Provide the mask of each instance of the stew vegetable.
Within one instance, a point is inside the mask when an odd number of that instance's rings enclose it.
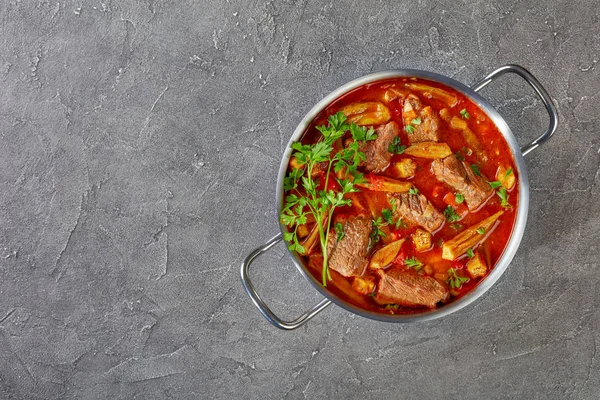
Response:
[[[437,83],[415,78],[399,78],[364,85],[338,98],[315,118],[298,142],[292,144],[293,151],[284,182],[285,200],[279,219],[288,228],[284,235],[290,250],[297,252],[309,270],[322,284],[342,298],[362,308],[383,313],[412,313],[438,307],[468,293],[494,268],[508,243],[515,220],[518,201],[518,182],[509,146],[496,126],[480,108],[461,93]]]

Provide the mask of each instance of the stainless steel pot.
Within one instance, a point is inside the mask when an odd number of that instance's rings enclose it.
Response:
[[[417,77],[441,83],[462,93],[484,110],[497,126],[509,145],[515,162],[519,180],[519,201],[515,225],[506,249],[494,268],[479,284],[476,288],[464,296],[448,304],[434,310],[408,315],[390,315],[377,313],[360,308],[340,298],[323,287],[320,281],[307,271],[297,254],[290,252],[293,261],[301,274],[326,298],[293,321],[285,321],[276,316],[266,305],[254,288],[248,274],[249,267],[256,258],[282,240],[282,233],[286,228],[280,224],[281,232],[251,253],[241,265],[241,278],[244,287],[253,302],[266,319],[277,328],[291,330],[300,327],[333,302],[344,309],[364,317],[387,322],[409,322],[430,320],[450,314],[466,306],[484,294],[502,275],[512,260],[521,242],[527,219],[529,199],[529,183],[524,157],[544,143],[555,133],[558,123],[558,115],[551,98],[534,76],[521,66],[515,65],[506,65],[496,70],[474,85],[469,87],[448,77],[427,71],[405,69],[373,73],[354,80],[338,88],[324,98],[309,111],[297,127],[288,144],[280,165],[277,187],[277,206],[279,215],[283,205],[283,182],[292,152],[290,145],[298,140],[317,114],[340,96],[355,88],[371,82],[400,77]],[[504,119],[478,92],[494,80],[508,72],[514,73],[522,77],[535,91],[545,106],[549,116],[549,127],[543,134],[522,148],[518,146],[516,139]]]

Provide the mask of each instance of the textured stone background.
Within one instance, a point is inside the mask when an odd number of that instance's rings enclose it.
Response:
[[[287,398],[458,398],[597,399],[600,390],[599,321],[600,170],[599,109],[600,9],[594,0],[473,2],[467,1],[360,2],[204,0],[196,1],[33,1],[3,0],[0,11],[0,398],[46,399]],[[275,182],[281,155],[295,126],[314,103],[337,86],[369,72],[406,67],[436,71],[470,84],[504,63],[519,63],[532,70],[553,96],[562,118],[556,137],[526,159],[531,181],[530,219],[521,247],[503,278],[478,302],[445,319],[409,325],[378,324],[332,306],[298,331],[282,332],[270,326],[252,305],[240,285],[238,268],[245,255],[276,233]],[[258,262],[253,272],[259,291],[280,315],[292,318],[320,298],[295,269],[281,244]],[[538,99],[517,77],[505,77],[484,93],[507,119],[522,144],[540,134],[548,120]]]

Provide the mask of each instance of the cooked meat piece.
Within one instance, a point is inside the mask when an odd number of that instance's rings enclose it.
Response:
[[[398,125],[393,121],[377,129],[377,138],[373,141],[368,141],[361,145],[360,149],[365,155],[365,167],[367,171],[380,172],[388,166],[392,155],[389,151],[389,146],[392,142],[393,138],[398,135]]]
[[[469,210],[472,211],[478,208],[482,204],[493,194],[494,190],[485,181],[482,177],[476,175],[468,164],[458,159],[454,154],[443,159],[434,160],[430,168],[438,180],[449,185],[457,191],[463,194]]]
[[[344,235],[341,240],[337,241],[337,235],[331,233],[327,249],[329,257],[329,267],[346,277],[357,276],[361,276],[368,261],[367,247],[368,247],[372,224],[371,220],[367,215],[351,216],[345,223],[343,229]]]
[[[449,294],[448,289],[432,277],[421,275],[414,271],[401,271],[396,269],[388,271],[379,271],[380,278],[374,300],[380,304],[396,304],[409,307],[417,307],[421,306],[433,308],[440,302],[447,301]]]
[[[406,219],[421,226],[431,233],[441,227],[445,220],[444,216],[431,204],[423,194],[396,193],[388,196],[390,201],[396,204],[395,219],[401,217]]]
[[[315,163],[312,169],[312,174],[310,175],[314,178],[318,177],[326,173],[329,163],[327,162],[318,162],[320,163]]]
[[[422,142],[435,142],[439,141],[438,128],[439,130],[439,118],[429,105],[424,107],[418,97],[411,94],[406,99],[404,103],[403,116],[405,126],[412,125],[415,131],[407,134],[410,144]],[[414,124],[412,121],[417,118],[421,118],[421,124]]]

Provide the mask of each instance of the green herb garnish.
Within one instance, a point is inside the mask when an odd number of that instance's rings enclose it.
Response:
[[[508,177],[509,176],[513,173],[513,169],[511,168],[509,168],[504,174],[501,180],[500,180],[489,182],[487,183],[494,189],[499,188]],[[504,191],[506,192],[506,188]]]
[[[470,166],[474,174],[478,176],[481,176],[481,173],[478,165],[474,164],[470,164],[472,165]]]
[[[304,173],[304,169],[298,168],[293,168],[288,175],[284,179],[284,190],[287,191],[291,190],[296,189],[298,185],[298,181],[303,174]]]
[[[408,193],[412,195],[417,195],[419,194],[419,190],[415,187],[414,186],[410,188]]]
[[[289,172],[284,181],[284,186],[287,191],[297,189],[300,184],[306,194],[301,196],[291,193],[286,196],[284,206],[280,215],[281,222],[288,227],[289,231],[284,233],[284,239],[289,243],[288,248],[301,254],[305,254],[305,248],[298,242],[297,232],[298,226],[305,224],[308,215],[312,215],[318,228],[321,248],[323,256],[322,283],[325,287],[329,277],[327,246],[333,213],[336,207],[351,205],[351,200],[343,197],[347,194],[360,190],[354,185],[365,182],[363,175],[356,170],[365,158],[365,154],[359,150],[361,142],[374,140],[377,136],[372,128],[361,127],[353,123],[347,124],[347,118],[343,113],[339,112],[328,117],[328,124],[315,127],[323,136],[323,140],[316,143],[306,145],[299,142],[292,143],[291,147],[294,151],[294,156],[300,168],[294,168]],[[327,163],[326,172],[321,179],[325,179],[323,187],[328,189],[332,166],[336,172],[344,170],[350,178],[337,180],[341,190],[318,190],[319,182],[313,179],[312,174],[314,167],[320,163]],[[333,143],[344,136],[349,130],[353,140],[345,149],[334,152]]]
[[[406,228],[406,223],[405,225],[401,218],[399,218],[394,224],[393,218],[396,207],[395,203],[391,200],[390,201],[391,206],[392,204],[392,209],[382,209],[381,213],[384,221],[385,221],[387,226],[388,225],[395,226],[396,229],[401,228],[399,227]]]
[[[410,125],[405,126],[405,130],[408,134],[412,134],[416,131],[415,130],[414,126],[409,124]]]
[[[390,144],[389,143],[388,150],[389,152],[395,154],[402,154],[406,148],[406,146],[402,145],[399,137],[395,136]]]
[[[469,279],[465,277],[461,277],[457,275],[456,271],[452,268],[448,270],[449,277],[447,281],[447,282],[451,288],[457,289],[461,287],[463,283],[467,282]]]
[[[444,211],[444,215],[449,222],[456,222],[460,220],[460,216],[457,213],[455,209],[451,206],[447,206],[445,210]]]
[[[483,235],[485,233],[485,229],[486,228],[482,227],[476,230],[478,234],[479,233],[481,235]]]
[[[412,124],[416,125],[420,125],[422,121],[421,122],[421,118],[416,118],[412,120],[411,123]]]
[[[407,259],[404,260],[405,265],[410,268],[414,268],[417,272],[418,271],[422,268],[423,264],[419,260],[414,257]]]
[[[506,188],[502,187],[497,191],[497,194],[499,197],[501,201],[501,206],[505,208],[509,208],[512,207],[508,201],[509,197]]]
[[[407,228],[407,224],[404,222],[402,218],[399,218],[396,222],[395,226],[397,230],[398,229],[400,228],[404,229]]]
[[[389,209],[384,209],[381,211],[383,219],[389,224],[393,224],[393,212]]]
[[[378,242],[380,239],[385,237],[386,236],[384,232],[380,229],[384,225],[383,221],[381,217],[378,217],[372,220],[372,231],[370,235],[373,244]]]
[[[466,253],[469,258],[473,258],[474,257],[474,253],[472,249],[473,248],[468,248],[470,249],[467,249]]]
[[[469,119],[470,117],[470,115],[466,109],[462,109],[461,111],[460,109],[460,113],[464,119]]]
[[[461,193],[456,193],[455,196],[455,202],[458,204],[460,204],[464,202],[464,195]]]
[[[337,241],[339,242],[344,236],[344,228],[342,224],[338,222],[339,223],[335,223],[334,227],[337,234]]]

